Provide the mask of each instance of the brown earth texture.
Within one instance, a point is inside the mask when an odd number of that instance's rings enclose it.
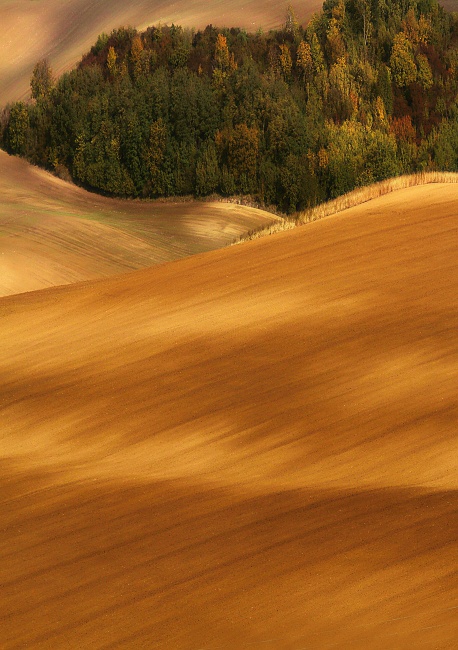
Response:
[[[215,201],[131,201],[110,199],[85,191],[19,159],[0,151],[0,296],[112,275],[177,259],[193,254],[216,249],[231,243],[234,239],[252,229],[279,219],[272,214],[246,206]]]
[[[458,316],[457,185],[436,184],[401,190],[324,220],[275,236],[110,278],[0,298],[0,416],[0,645],[3,649],[160,648],[177,650],[334,648],[375,650],[456,649],[458,636],[458,457],[457,416]]]
[[[11,0],[0,0],[0,20],[2,35],[0,42],[0,108],[7,103],[27,98],[30,93],[30,79],[34,65],[46,57],[57,76],[74,66],[96,41],[98,35],[103,32],[108,33],[121,26],[132,26],[141,30],[153,24],[176,24],[191,28],[202,29],[209,24],[225,27],[237,26],[253,32],[259,29],[265,30],[279,28],[284,22],[289,2],[278,2],[274,0],[215,0],[205,3],[200,0],[177,0],[173,2],[165,0],[133,0],[129,2],[121,0]],[[314,12],[321,11],[322,0],[303,0],[292,5],[299,22],[305,25]],[[458,11],[458,0],[443,0],[440,4],[450,11]]]

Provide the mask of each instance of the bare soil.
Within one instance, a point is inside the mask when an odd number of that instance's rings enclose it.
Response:
[[[188,201],[184,202],[134,201],[109,199],[90,193],[0,151],[0,296],[89,279],[104,277],[176,259],[225,246],[237,237],[253,228],[275,221],[277,217],[261,210],[229,203]]]
[[[402,190],[291,232],[108,279],[6,297],[0,299],[1,375],[0,643],[3,648],[89,648],[246,649],[355,648],[367,650],[455,649],[458,636],[458,473],[457,410],[458,324],[457,185],[435,185]]]
[[[214,0],[209,3],[198,1],[135,0],[128,2],[121,0],[55,0],[0,0],[0,14],[2,29],[2,38],[0,42],[0,106],[27,96],[31,74],[35,63],[43,58],[48,58],[54,71],[59,74],[72,67],[95,42],[101,32],[109,33],[120,26],[131,26],[141,29],[153,24],[177,24],[188,27],[203,28],[208,24],[224,27],[240,26],[252,32],[260,28],[265,30],[278,27],[284,22],[288,3],[279,3],[273,0]],[[312,13],[321,8],[322,3],[318,0],[306,0],[295,8],[299,20],[305,23]]]
[[[59,75],[73,67],[90,48],[102,32],[108,33],[121,26],[131,26],[142,29],[154,24],[175,24],[198,29],[210,24],[225,27],[239,26],[251,31],[279,28],[284,22],[288,3],[279,3],[275,0],[215,0],[206,3],[199,1],[135,0],[128,2],[121,0],[37,0],[0,0],[0,16],[2,31],[0,42],[0,108],[7,103],[27,98],[30,93],[30,79],[34,65],[43,58],[48,59],[55,73]],[[299,22],[305,25],[313,14],[322,8],[322,0],[304,0],[299,3],[292,3]],[[450,11],[458,11],[458,0],[444,0],[440,3]]]

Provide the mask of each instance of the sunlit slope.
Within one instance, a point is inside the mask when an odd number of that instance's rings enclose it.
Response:
[[[0,105],[19,99],[29,93],[29,81],[35,62],[47,56],[55,72],[59,73],[75,64],[95,42],[99,34],[123,26],[129,25],[142,29],[155,23],[176,24],[189,27],[203,28],[208,24],[231,27],[238,26],[253,31],[279,27],[285,19],[287,5],[269,0],[214,0],[210,2],[193,1],[135,0],[127,3],[121,0],[42,0],[38,2],[27,0],[0,0],[0,14],[2,29],[2,38],[0,42]],[[318,0],[306,0],[296,7],[298,19],[304,22],[323,4]]]
[[[236,26],[252,31],[278,28],[284,22],[288,3],[279,3],[273,0],[215,0],[206,3],[201,1],[187,2],[180,0],[169,2],[165,0],[134,0],[128,3],[118,0],[99,0],[95,3],[88,0],[0,0],[0,16],[2,28],[2,38],[0,42],[0,105],[28,97],[30,77],[35,63],[43,58],[48,58],[54,71],[60,74],[78,62],[83,54],[93,45],[99,34],[123,26],[130,25],[140,29],[159,22],[203,29],[208,24],[231,27]],[[320,10],[323,3],[319,0],[305,0],[300,3],[292,3],[299,22],[305,25],[313,13]],[[450,11],[458,11],[458,0],[443,0],[442,5]]]
[[[270,648],[453,649],[458,635],[457,365],[458,355],[456,185],[431,185],[400,191],[316,223],[274,237],[97,282],[1,298],[1,403],[0,640],[4,648]]]
[[[264,211],[228,203],[210,202],[148,202],[115,200],[98,196],[63,181],[17,158],[11,157],[0,151],[0,296],[111,275],[210,250],[227,245],[236,237],[261,224],[272,222],[276,217]]]
[[[155,23],[176,24],[203,29],[207,24],[232,27],[237,26],[250,30],[278,28],[284,21],[288,2],[280,3],[273,0],[214,0],[210,2],[178,0],[174,3],[163,0],[134,0],[128,3],[118,0],[99,0],[95,3],[88,0],[0,0],[0,14],[2,29],[2,38],[0,42],[0,105],[28,96],[30,76],[36,62],[44,57],[48,58],[54,71],[59,74],[73,66],[94,43],[99,34],[121,26],[129,25],[142,29]],[[319,0],[304,0],[299,3],[292,3],[299,22],[305,24],[313,13],[321,9],[323,3]],[[458,0],[444,0],[441,4],[450,11],[458,11]]]

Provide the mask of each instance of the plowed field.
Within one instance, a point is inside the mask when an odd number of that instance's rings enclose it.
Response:
[[[18,159],[0,151],[0,296],[107,276],[164,262],[225,246],[237,237],[255,227],[274,221],[278,218],[264,211],[230,203],[189,201],[181,202],[135,201],[115,200],[84,191]]]
[[[458,318],[457,185],[430,185],[399,191],[295,231],[112,278],[1,298],[0,435],[2,454],[0,480],[0,645],[5,649],[19,648],[316,649],[455,649],[458,636],[458,460],[457,415]]]
[[[0,41],[0,108],[8,101],[14,101],[27,95],[31,73],[36,62],[43,58],[48,58],[54,71],[59,74],[73,66],[95,42],[101,32],[109,33],[120,26],[133,26],[140,29],[161,22],[169,25],[173,23],[187,27],[204,28],[209,24],[225,27],[239,26],[253,32],[260,28],[266,30],[279,27],[285,20],[287,5],[270,0],[215,0],[206,3],[199,1],[134,0],[130,3],[122,0],[44,0],[0,0],[0,14],[2,34]],[[305,22],[313,12],[319,10],[323,4],[318,0],[305,0],[295,8],[300,22]]]

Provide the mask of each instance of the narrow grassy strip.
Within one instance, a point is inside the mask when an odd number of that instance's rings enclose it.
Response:
[[[434,183],[458,183],[458,173],[433,171],[407,175],[392,178],[367,186],[358,188],[346,194],[301,212],[297,213],[293,216],[260,228],[255,229],[235,240],[232,245],[238,244],[295,228],[324,218],[390,193],[394,191],[411,187]]]

